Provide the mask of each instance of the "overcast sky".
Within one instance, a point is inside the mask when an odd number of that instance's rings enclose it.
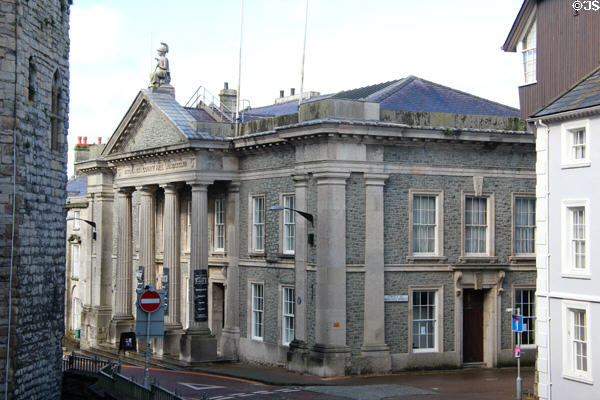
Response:
[[[401,78],[412,75],[518,108],[518,85],[522,83],[521,56],[500,50],[523,0],[482,1],[478,0],[309,0],[304,90],[329,93]],[[88,136],[88,142],[111,136],[140,89],[148,86],[150,72],[154,69],[156,52],[161,41],[168,43],[171,75],[178,102],[184,104],[200,85],[217,95],[227,81],[232,89],[237,87],[240,28],[240,0],[179,0],[167,1],[145,0],[76,0],[71,8],[69,174],[72,175],[72,148],[78,136]],[[249,100],[252,107],[271,104],[283,88],[287,96],[291,87],[299,91],[306,0],[245,0],[241,87],[241,98]]]

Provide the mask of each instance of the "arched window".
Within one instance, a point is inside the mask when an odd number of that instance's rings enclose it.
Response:
[[[28,94],[28,100],[32,102],[35,100],[36,93],[37,75],[37,68],[33,57],[32,55],[29,59],[29,71]]]
[[[60,75],[57,69],[54,74],[52,88],[51,120],[51,135],[50,139],[51,143],[51,150],[58,150],[59,142],[59,127],[61,120],[59,113],[61,98],[60,90],[59,89]]]

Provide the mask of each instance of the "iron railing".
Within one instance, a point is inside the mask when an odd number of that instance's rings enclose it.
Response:
[[[92,358],[80,356],[72,352],[69,356],[63,357],[62,370],[63,372],[68,371],[77,371],[91,373],[95,373],[99,372],[102,368],[108,365],[115,365],[115,363],[110,361],[100,359],[96,357]]]
[[[169,391],[153,383],[147,388],[142,385],[131,378],[126,377],[120,374],[117,368],[108,365],[100,369],[98,384],[100,390],[113,394],[128,398],[133,398],[141,400],[185,400],[184,398],[175,393]]]
[[[218,114],[224,119],[230,122],[234,121],[235,112],[230,109],[224,104],[221,103],[219,97],[215,96],[204,87],[200,85],[190,98],[185,105],[185,107],[196,107],[200,104],[204,104],[208,108],[209,108],[214,112]]]

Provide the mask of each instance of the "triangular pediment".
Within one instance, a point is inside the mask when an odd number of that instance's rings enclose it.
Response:
[[[166,95],[149,94],[144,90],[139,93],[103,151],[104,156],[121,154],[162,147],[187,142],[189,133],[193,128],[193,119],[190,115],[189,121],[181,111],[186,112],[173,98]]]

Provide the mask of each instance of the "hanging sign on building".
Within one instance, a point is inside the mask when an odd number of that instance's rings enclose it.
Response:
[[[384,295],[384,302],[408,302],[408,295]]]
[[[196,322],[202,322],[208,320],[208,271],[205,269],[198,269],[194,271],[194,318]]]

